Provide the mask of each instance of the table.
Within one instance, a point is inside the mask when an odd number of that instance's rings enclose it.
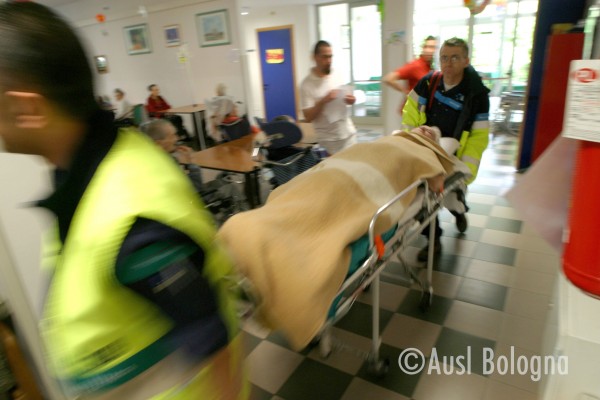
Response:
[[[187,106],[172,108],[165,111],[166,113],[181,114],[191,114],[194,125],[195,135],[197,142],[197,148],[202,150],[207,148],[204,129],[203,127],[205,123],[205,112],[206,108],[204,104],[195,104]]]
[[[260,169],[260,164],[252,159],[252,154],[254,146],[254,139],[253,135],[248,135],[239,139],[229,142],[217,145],[213,147],[193,153],[192,158],[193,163],[203,168],[244,174],[244,189],[246,197],[251,208],[255,208],[261,204],[259,190],[258,173]]]

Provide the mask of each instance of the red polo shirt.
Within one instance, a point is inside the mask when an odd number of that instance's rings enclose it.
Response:
[[[423,59],[424,58],[420,57],[419,58],[404,65],[396,70],[397,79],[404,79],[408,81],[409,91],[413,89],[421,78],[425,76],[431,69],[431,64]]]

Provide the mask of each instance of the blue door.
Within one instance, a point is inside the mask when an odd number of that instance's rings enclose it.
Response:
[[[297,120],[296,109],[296,87],[294,75],[294,61],[292,49],[292,26],[269,28],[257,30],[259,46],[262,79],[263,85],[264,102],[266,117],[269,121],[273,118],[280,115],[288,115]]]

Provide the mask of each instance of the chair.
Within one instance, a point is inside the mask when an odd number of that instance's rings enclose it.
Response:
[[[135,126],[139,126],[145,122],[149,120],[148,114],[146,108],[144,104],[136,104],[133,108],[133,118]]]
[[[271,183],[276,187],[285,183],[291,179],[315,165],[320,161],[319,157],[313,151],[312,146],[306,147],[299,147],[293,146],[302,140],[302,131],[298,125],[285,116],[275,117],[271,122],[267,122],[263,119],[256,117],[255,120],[267,137],[265,143],[261,146],[261,150],[266,159],[262,165],[272,170],[274,176]]]
[[[269,149],[277,149],[294,145],[302,140],[302,132],[299,126],[292,122],[285,120],[276,120],[269,122],[267,122],[263,119],[256,117],[255,119],[260,128],[267,136],[269,140]]]

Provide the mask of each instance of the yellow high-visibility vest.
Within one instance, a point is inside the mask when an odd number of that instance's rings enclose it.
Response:
[[[232,272],[232,264],[222,248],[214,241],[215,229],[211,216],[204,208],[190,182],[168,155],[140,133],[130,130],[120,130],[116,141],[97,169],[77,207],[61,253],[58,257],[47,300],[41,328],[53,373],[67,386],[83,393],[109,389],[124,383],[174,351],[172,344],[162,340],[173,327],[172,321],[154,304],[120,283],[115,276],[115,265],[119,251],[131,226],[138,217],[150,219],[171,227],[189,236],[204,252],[204,276],[213,288],[220,308],[219,312],[232,340],[238,329],[232,294],[228,289],[225,278]]]

